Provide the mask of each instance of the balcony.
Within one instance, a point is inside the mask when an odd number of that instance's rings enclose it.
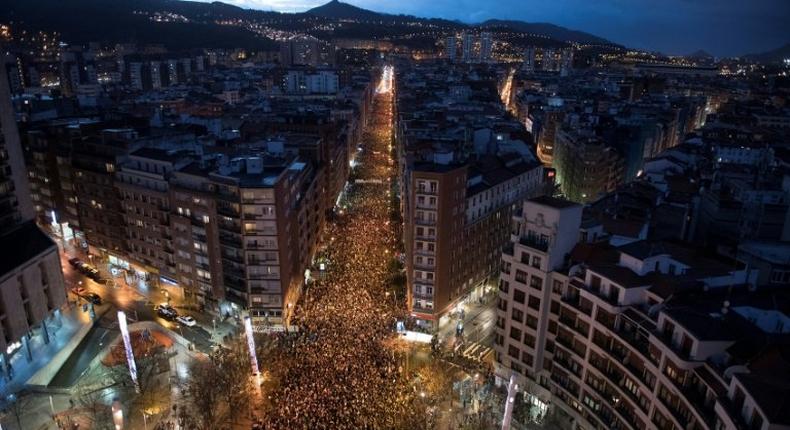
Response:
[[[228,206],[218,205],[216,210],[218,214],[225,216],[232,217],[238,217],[239,213],[239,211],[233,208]]]
[[[580,368],[578,369],[574,369],[572,363],[570,359],[560,357],[555,355],[553,358],[554,363],[558,364],[570,373],[578,378],[581,378],[581,372]]]
[[[435,226],[436,224],[436,220],[422,219],[415,218],[413,222],[417,225],[430,226]]]
[[[589,316],[591,315],[592,309],[583,308],[581,305],[581,299],[579,295],[566,295],[561,297],[561,301],[566,304],[570,306],[574,309],[579,311]]]
[[[730,418],[734,424],[736,430],[748,430],[750,427],[745,421],[742,416],[740,410],[742,409],[735,405],[732,400],[725,396],[718,398],[718,402],[725,411]]]
[[[532,236],[521,236],[519,239],[519,243],[524,246],[543,252],[547,252],[549,244],[547,240],[542,240],[538,237]]]
[[[668,333],[656,330],[655,328],[652,332],[662,343],[675,353],[677,357],[684,361],[691,361],[690,351],[682,348],[673,341],[672,337],[672,333]]]
[[[628,331],[621,328],[612,330],[618,337],[630,345],[638,351],[645,357],[650,357],[649,352],[649,342],[647,338],[640,336],[636,333],[632,331]]]
[[[682,414],[680,410],[673,406],[669,400],[659,395],[658,397],[667,410],[669,411],[678,424],[682,425],[684,423],[688,423],[689,420]]]
[[[227,235],[221,234],[219,238],[220,243],[224,245],[239,248],[241,248],[242,243],[241,239],[231,235]]]

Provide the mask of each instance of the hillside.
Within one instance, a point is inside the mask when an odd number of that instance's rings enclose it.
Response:
[[[342,19],[349,19],[365,21],[378,20],[384,17],[393,17],[391,15],[375,12],[336,0],[331,0],[330,2],[308,10],[304,13],[335,20]]]
[[[749,54],[742,56],[746,59],[753,61],[764,63],[780,63],[785,59],[790,58],[790,42],[778,48],[761,53]]]
[[[62,36],[62,40],[79,44],[95,41],[114,43],[130,42],[143,43],[162,43],[175,50],[203,47],[212,48],[232,48],[265,49],[273,46],[273,42],[239,27],[216,25],[212,20],[224,17],[241,17],[254,12],[221,3],[184,2],[171,0],[37,0],[33,2],[26,0],[8,0],[0,11],[0,22],[15,22],[14,27],[22,27],[30,31],[58,31]],[[155,22],[142,12],[164,12],[183,14],[190,22]]]
[[[511,41],[518,40],[526,44],[551,45],[573,42],[612,45],[609,41],[593,35],[550,24],[502,20],[490,20],[480,24],[468,24],[442,19],[380,13],[335,0],[301,13],[282,13],[245,9],[220,2],[207,3],[195,1],[160,0],[6,0],[0,11],[0,23],[13,23],[17,29],[56,31],[62,35],[62,40],[69,43],[82,44],[93,41],[112,43],[134,42],[143,44],[162,43],[171,49],[224,48],[273,49],[274,42],[240,26],[221,25],[216,22],[229,19],[243,20],[251,24],[259,22],[279,30],[309,33],[321,38],[384,38],[410,47],[425,48],[433,46],[435,40],[428,34],[414,35],[413,21],[422,22],[441,32],[455,32],[467,29],[496,28],[524,34],[513,35]],[[337,22],[343,20],[342,24],[328,30],[316,24]],[[161,22],[154,17],[162,14],[173,14],[167,17],[170,22]]]
[[[561,41],[568,41],[572,42],[592,44],[615,45],[613,42],[605,39],[585,32],[568,29],[560,26],[548,23],[530,23],[522,21],[492,19],[479,24],[483,27],[488,27],[507,28],[513,31],[517,31],[532,34],[543,35]]]

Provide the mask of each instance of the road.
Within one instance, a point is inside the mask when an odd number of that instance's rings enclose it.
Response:
[[[155,304],[166,300],[163,294],[157,291],[146,296],[127,284],[122,278],[116,278],[118,286],[113,287],[95,282],[71,266],[67,260],[73,256],[86,260],[84,256],[72,251],[60,253],[64,277],[69,288],[80,287],[97,294],[102,298],[102,304],[94,307],[97,318],[91,330],[63,365],[50,384],[55,387],[68,387],[73,385],[86,370],[92,361],[107,344],[115,339],[119,333],[117,318],[117,309],[125,311],[130,323],[138,321],[153,321],[185,338],[200,351],[209,352],[213,343],[211,333],[203,327],[211,324],[210,318],[203,315],[193,315],[202,324],[190,327],[160,317],[154,310]],[[85,322],[89,320],[89,305],[75,294],[69,293],[69,300],[78,300],[79,306],[87,305],[88,310],[84,313]],[[110,277],[104,267],[97,267],[106,278]],[[178,311],[179,305],[174,306]]]

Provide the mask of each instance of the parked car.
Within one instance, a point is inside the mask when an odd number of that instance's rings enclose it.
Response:
[[[73,257],[75,258],[70,258],[68,261],[71,266],[76,268],[77,267],[82,264],[82,262],[79,258]]]
[[[173,307],[166,303],[163,303],[156,306],[155,309],[158,315],[163,318],[169,320],[174,320],[178,318],[178,313]]]
[[[190,316],[182,315],[184,316],[179,316],[175,319],[180,323],[184,325],[191,327],[196,325],[196,322],[194,318]]]

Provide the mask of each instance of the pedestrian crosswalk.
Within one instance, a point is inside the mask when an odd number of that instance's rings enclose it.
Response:
[[[463,350],[462,354],[464,357],[476,360],[481,361],[489,354],[492,352],[492,348],[481,344],[476,342],[470,344]]]

